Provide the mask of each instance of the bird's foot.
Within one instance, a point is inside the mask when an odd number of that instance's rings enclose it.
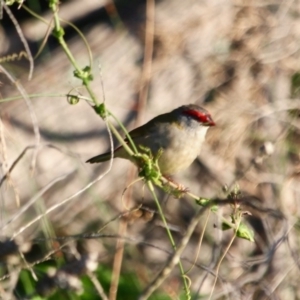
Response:
[[[183,195],[189,191],[189,189],[183,185],[179,183],[178,183],[172,179],[173,178],[168,175],[164,175],[162,176],[165,182],[163,183],[166,183],[170,189],[169,192],[176,196],[178,198],[182,197]]]

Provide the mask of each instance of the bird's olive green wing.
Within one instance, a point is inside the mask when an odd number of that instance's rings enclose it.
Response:
[[[154,131],[156,131],[158,127],[164,125],[162,124],[167,123],[169,124],[175,122],[176,122],[176,116],[170,113],[165,113],[154,118],[145,124],[129,132],[131,138],[135,139],[133,138],[144,136],[144,137],[149,135]],[[128,141],[127,137],[126,139],[125,137],[125,141]]]

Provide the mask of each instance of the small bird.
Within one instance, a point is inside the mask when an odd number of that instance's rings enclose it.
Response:
[[[179,107],[168,113],[162,114],[152,119],[147,123],[129,132],[129,134],[136,146],[139,150],[139,145],[145,148],[149,148],[154,157],[161,148],[162,153],[158,160],[159,169],[164,176],[169,176],[179,172],[187,168],[196,158],[199,153],[205,138],[206,133],[209,127],[216,124],[207,110],[195,104],[192,104]],[[88,160],[87,163],[97,163],[107,161],[111,159],[111,151],[94,157]],[[118,146],[114,151],[114,157],[128,159],[134,162],[134,160],[126,151],[122,146]],[[127,137],[124,141],[130,146]]]

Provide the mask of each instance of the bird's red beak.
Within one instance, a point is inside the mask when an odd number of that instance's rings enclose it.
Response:
[[[206,122],[205,121],[204,125],[209,126],[215,126],[216,124],[213,120],[211,116],[209,115],[207,115]]]

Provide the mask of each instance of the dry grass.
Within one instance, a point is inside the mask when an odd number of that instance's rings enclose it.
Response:
[[[196,103],[205,106],[211,113],[218,126],[209,131],[207,142],[198,159],[187,171],[175,178],[195,194],[209,198],[226,198],[221,187],[239,184],[243,197],[253,205],[241,206],[252,214],[243,220],[255,231],[255,243],[240,239],[235,239],[221,265],[212,299],[299,299],[299,228],[300,116],[299,85],[300,55],[299,47],[300,27],[300,8],[297,1],[164,1],[156,2],[153,57],[151,61],[151,76],[142,75],[142,69],[150,66],[142,63],[145,28],[145,5],[133,3],[130,11],[126,10],[127,1],[117,3],[118,15],[111,4],[100,8],[99,17],[106,9],[114,26],[107,23],[93,23],[81,28],[94,54],[94,79],[92,86],[98,98],[102,100],[101,81],[97,66],[100,61],[107,106],[130,130],[133,126],[137,115],[141,123],[160,113],[186,103]],[[109,148],[107,131],[104,123],[84,101],[74,106],[68,105],[65,95],[79,83],[72,76],[72,68],[60,48],[54,48],[36,62],[33,79],[27,82],[26,75],[15,75],[29,68],[15,61],[5,65],[24,88],[28,95],[44,94],[31,100],[41,138],[33,173],[32,166],[33,150],[29,149],[9,174],[9,168],[26,147],[36,145],[31,115],[24,100],[1,103],[0,146],[1,176],[7,175],[1,187],[1,224],[3,240],[16,237],[15,241],[1,246],[0,255],[2,261],[1,274],[9,277],[2,280],[3,299],[11,299],[20,270],[49,256],[56,262],[64,256],[65,262],[76,259],[80,265],[78,273],[92,273],[95,269],[86,267],[87,261],[112,267],[119,225],[126,222],[127,230],[122,232],[126,246],[122,261],[121,276],[130,270],[136,273],[142,286],[146,287],[161,269],[170,255],[172,249],[152,198],[141,182],[134,184],[131,191],[125,191],[126,208],[121,198],[123,190],[137,176],[132,174],[129,163],[116,160],[108,174],[87,190],[63,204],[64,200],[81,190],[106,170],[108,165],[86,165],[84,160]],[[220,206],[217,213],[211,213],[205,228],[205,214],[197,226],[182,255],[184,270],[190,269],[198,250],[200,233],[205,230],[197,262],[189,274],[192,294],[200,294],[206,299],[212,290],[217,264],[233,235],[233,231],[221,231],[221,217],[230,220],[232,205]],[[177,243],[181,242],[197,208],[193,200],[187,196],[179,200],[158,191],[159,198]],[[177,267],[160,288],[173,299],[182,291],[182,282]],[[85,47],[77,36],[66,40],[81,67],[88,63]],[[55,240],[49,238],[95,232],[99,231],[114,238]],[[18,94],[17,87],[1,74],[1,94],[3,99]],[[13,26],[6,39],[11,48],[9,54],[21,51],[13,41]],[[150,85],[148,97],[142,106],[137,100],[146,83]],[[127,208],[137,207],[142,202],[144,209],[124,214]],[[21,232],[22,227],[33,220],[40,215],[39,220]],[[96,286],[97,295],[101,294],[100,288]]]

